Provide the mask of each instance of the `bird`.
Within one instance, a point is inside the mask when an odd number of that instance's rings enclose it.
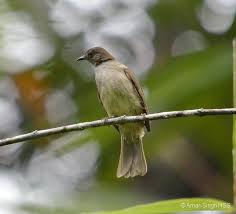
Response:
[[[116,117],[126,115],[143,115],[148,113],[143,91],[138,81],[135,76],[134,72],[125,65],[116,60],[108,51],[101,47],[93,47],[86,51],[85,54],[78,58],[77,61],[86,60],[94,66],[96,87],[97,86],[98,97],[102,105],[109,117]],[[118,131],[121,137],[121,145],[120,156],[116,175],[118,178],[122,177],[126,178],[138,176],[144,176],[147,172],[147,165],[143,147],[142,139],[145,134],[145,126],[147,131],[150,131],[150,122],[147,120],[144,121],[115,125],[114,126]]]

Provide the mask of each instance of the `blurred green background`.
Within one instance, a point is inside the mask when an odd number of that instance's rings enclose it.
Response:
[[[85,63],[77,63],[76,58],[93,46],[101,46],[107,49],[122,62],[126,64],[135,71],[141,82],[146,96],[150,112],[203,108],[223,108],[232,106],[232,40],[235,34],[236,0],[158,0],[92,0],[88,1],[78,0],[0,0],[0,138],[8,137],[29,131],[102,118],[106,116],[97,98],[92,67]],[[152,131],[145,136],[144,144],[148,165],[148,172],[146,176],[132,179],[117,179],[115,175],[120,151],[120,141],[119,136],[113,127],[103,127],[40,139],[32,142],[7,146],[0,149],[0,213],[63,213],[67,214],[90,211],[111,210],[159,200],[188,197],[213,197],[232,202],[232,159],[231,154],[232,116],[212,116],[201,118],[185,118],[152,121]]]

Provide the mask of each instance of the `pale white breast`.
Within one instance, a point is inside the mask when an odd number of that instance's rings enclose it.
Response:
[[[100,98],[106,111],[107,111],[108,115],[113,116],[139,114],[141,113],[141,107],[139,98],[132,84],[123,71],[128,67],[114,60],[108,62],[103,63],[95,68],[95,77],[97,86],[100,96]]]

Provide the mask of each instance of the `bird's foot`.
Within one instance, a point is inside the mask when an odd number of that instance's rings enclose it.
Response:
[[[108,116],[110,117],[105,117],[101,119],[107,121],[109,119],[115,118],[117,116]]]

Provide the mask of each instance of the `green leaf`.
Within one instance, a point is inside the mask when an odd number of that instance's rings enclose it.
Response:
[[[139,214],[144,214],[171,213],[189,211],[203,211],[207,210],[212,211],[223,211],[228,213],[232,212],[233,209],[230,203],[215,199],[205,198],[184,198],[182,199],[178,199],[161,201],[161,202],[152,203],[145,205],[140,205],[125,209],[116,211],[96,212],[96,214],[134,214],[132,213]]]
[[[235,153],[236,147],[236,117],[234,114],[233,117],[233,146],[232,150],[233,158],[233,188],[235,191],[236,181],[236,162],[236,151]],[[236,105],[236,39],[234,39],[233,42],[233,106],[235,109]],[[236,194],[234,190],[234,204],[236,201]]]

